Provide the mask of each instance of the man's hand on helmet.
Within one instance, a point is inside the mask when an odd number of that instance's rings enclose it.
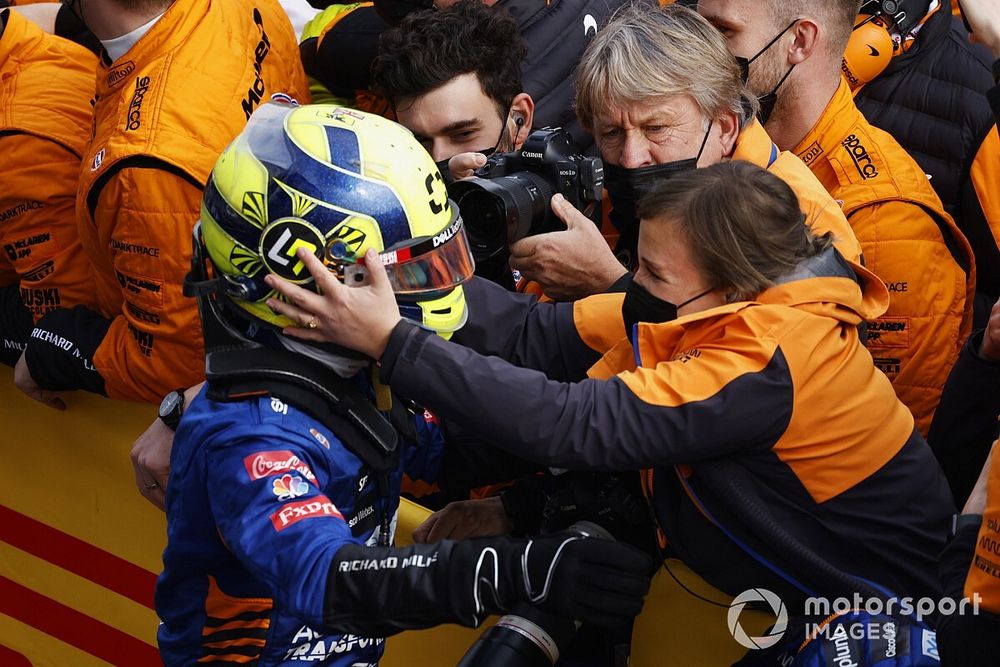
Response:
[[[365,256],[366,271],[364,281],[349,287],[340,282],[312,252],[301,248],[295,256],[306,265],[322,294],[317,294],[301,288],[274,275],[266,276],[266,283],[285,297],[288,303],[271,298],[266,303],[273,311],[298,322],[300,326],[285,328],[283,334],[311,342],[331,342],[378,359],[385,349],[392,331],[401,318],[394,294],[387,275],[377,252],[370,249]]]

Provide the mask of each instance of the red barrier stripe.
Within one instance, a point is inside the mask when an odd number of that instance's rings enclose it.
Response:
[[[115,665],[157,665],[161,664],[156,648],[132,636],[27,588],[0,575],[0,612],[92,655]]]
[[[156,575],[122,558],[4,506],[0,504],[0,540],[128,598],[150,609],[154,609],[153,598]]]
[[[0,665],[7,667],[32,667],[31,661],[22,654],[1,644],[0,645]]]

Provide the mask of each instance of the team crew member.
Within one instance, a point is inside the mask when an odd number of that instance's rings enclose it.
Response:
[[[639,269],[625,294],[600,295],[572,304],[540,304],[475,280],[467,286],[471,318],[456,340],[480,351],[446,342],[401,321],[387,281],[376,267],[369,287],[346,289],[331,283],[320,297],[270,275],[267,279],[288,301],[271,305],[296,321],[318,321],[315,331],[287,332],[308,341],[327,340],[379,359],[381,380],[447,419],[478,430],[512,453],[561,469],[646,470],[645,480],[660,527],[673,550],[713,585],[734,594],[758,585],[778,593],[788,605],[803,599],[803,588],[828,592],[839,587],[784,548],[797,541],[835,567],[904,595],[934,595],[938,590],[935,556],[943,545],[952,508],[946,482],[908,412],[859,340],[858,325],[885,310],[889,292],[876,276],[834,253],[828,236],[817,237],[804,227],[798,201],[786,183],[756,166],[734,161],[680,174],[656,187],[640,206]],[[327,269],[301,251],[299,256],[319,281]],[[553,209],[571,208],[557,197]],[[771,539],[775,525],[785,537]]]
[[[338,346],[302,343],[279,333],[282,326],[316,327],[314,320],[291,321],[268,309],[274,292],[261,280],[271,270],[307,286],[312,280],[294,251],[302,246],[323,257],[350,282],[358,278],[358,264],[391,263],[393,297],[421,329],[448,335],[466,320],[461,282],[472,276],[472,261],[462,222],[432,161],[406,130],[380,117],[325,105],[295,108],[267,103],[219,162],[208,182],[197,244],[203,240],[215,278],[210,278],[199,246],[190,284],[197,291],[208,353],[209,383],[184,413],[172,453],[173,472],[167,496],[168,542],[156,593],[161,657],[168,666],[218,661],[286,665],[308,662],[343,667],[378,663],[386,635],[447,622],[472,626],[518,602],[532,602],[568,618],[605,625],[625,624],[638,612],[648,586],[649,558],[627,545],[565,533],[529,541],[500,538],[396,548],[392,547],[402,457],[396,432],[371,398],[385,393],[370,381],[370,361]],[[265,209],[243,208],[245,194],[265,192]]]
[[[519,149],[530,134],[534,117],[534,101],[522,86],[521,66],[527,50],[515,23],[508,13],[487,7],[478,0],[464,0],[441,11],[412,13],[381,37],[378,57],[372,63],[372,84],[389,102],[398,121],[413,132],[446,174],[450,158],[461,153],[476,153],[474,166],[481,166],[488,155]],[[476,273],[513,290],[514,283],[506,255],[502,254],[477,263]]]
[[[853,34],[844,58],[845,72],[854,87],[861,86],[856,95],[856,103],[869,122],[892,135],[930,177],[930,183],[967,239],[976,255],[978,296],[975,308],[977,326],[981,326],[1000,293],[1000,207],[996,197],[996,183],[1000,182],[1000,139],[995,128],[995,120],[984,94],[992,85],[990,53],[979,45],[970,45],[962,20],[952,17],[944,0],[904,0],[895,4],[866,0],[861,6],[860,25]],[[895,16],[882,11],[887,6]]]
[[[971,330],[975,272],[974,259],[967,241],[943,208],[922,170],[891,136],[869,124],[855,106],[848,83],[841,76],[841,55],[850,35],[857,9],[855,0],[821,1],[795,4],[767,3],[768,11],[760,11],[759,3],[740,0],[701,0],[699,10],[722,30],[735,54],[751,58],[749,86],[758,96],[778,96],[765,126],[780,148],[790,149],[802,159],[843,208],[863,249],[867,267],[885,282],[892,298],[885,316],[868,322],[868,345],[879,368],[888,375],[901,400],[913,412],[922,433],[927,433],[946,378]]]
[[[90,104],[97,59],[84,48],[45,33],[16,11],[0,11],[0,149],[6,175],[0,193],[0,310],[0,360],[12,367],[23,352],[35,320],[58,308],[69,308],[79,304],[93,308],[96,304],[91,284],[90,265],[81,249],[74,210],[80,165],[91,123]]]
[[[594,225],[569,223],[570,230],[529,237],[511,247],[511,265],[529,279],[539,282],[547,295],[562,299],[573,299],[604,291],[628,275],[626,269],[635,270],[639,224],[634,212],[638,197],[653,184],[681,171],[732,159],[748,161],[768,169],[786,181],[799,197],[811,228],[819,233],[833,232],[835,245],[847,259],[860,260],[861,250],[840,208],[798,158],[777,148],[754,117],[756,106],[743,84],[737,64],[719,33],[693,11],[672,4],[658,11],[639,7],[620,11],[589,45],[576,71],[577,111],[581,124],[593,134],[605,166],[605,185],[611,202],[610,221],[620,235],[612,252]]]
[[[567,128],[584,149],[593,150],[592,140],[578,123],[573,112],[572,73],[583,51],[607,20],[624,4],[624,0],[551,0],[547,2],[532,0],[478,0],[495,10],[504,10],[516,21],[517,29],[527,46],[527,55],[519,64],[523,73],[524,89],[535,101],[536,122],[539,127],[557,126]],[[460,0],[380,0],[373,3],[342,4],[333,6],[307,29],[302,46],[307,72],[338,97],[350,96],[362,86],[368,87],[370,64],[376,54],[378,35],[416,11],[433,8],[446,10]],[[639,0],[647,10],[653,4],[650,0]],[[321,20],[328,22],[320,28]]]
[[[83,159],[77,201],[81,240],[95,270],[94,285],[100,308],[58,309],[41,318],[18,365],[17,383],[28,395],[47,397],[49,391],[82,389],[126,400],[159,401],[169,390],[197,383],[203,375],[203,348],[192,301],[182,296],[181,284],[190,256],[190,232],[198,215],[203,185],[219,152],[241,129],[254,109],[278,92],[304,100],[307,92],[296,42],[285,13],[275,0],[152,2],[136,0],[79,0],[74,6],[105,48],[98,71],[93,137]],[[247,207],[260,206],[258,199],[248,194]]]

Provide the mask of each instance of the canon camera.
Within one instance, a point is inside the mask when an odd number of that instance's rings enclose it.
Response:
[[[542,233],[565,229],[565,225],[551,212],[550,201],[555,194],[561,194],[580,211],[588,204],[601,200],[604,180],[603,165],[599,158],[584,157],[569,133],[561,128],[546,127],[532,132],[520,150],[491,156],[483,167],[476,170],[474,178],[457,181],[448,186],[450,197],[457,203],[464,219],[473,255],[476,261],[480,262],[496,256],[520,239]]]

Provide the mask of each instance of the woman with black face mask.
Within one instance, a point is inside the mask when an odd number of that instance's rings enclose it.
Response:
[[[858,324],[885,312],[889,292],[876,276],[839,256],[828,235],[816,237],[804,223],[799,201],[786,183],[759,167],[736,161],[680,173],[658,185],[640,201],[639,267],[628,293],[597,295],[575,303],[541,304],[474,279],[465,285],[469,306],[469,322],[448,342],[401,321],[379,266],[373,266],[364,286],[349,289],[324,277],[324,268],[304,253],[301,258],[324,286],[322,296],[279,281],[270,283],[287,298],[274,306],[297,321],[318,321],[318,327],[290,334],[309,340],[329,340],[379,359],[381,379],[400,393],[515,455],[555,468],[597,471],[639,471],[656,520],[660,546],[683,559],[710,583],[732,595],[760,586],[778,594],[794,615],[809,595],[846,596],[871,589],[859,577],[900,595],[937,596],[936,556],[945,541],[952,509],[948,486],[908,412],[859,340]],[[506,522],[458,521],[455,513],[449,535],[471,535]],[[504,512],[502,502],[485,511]]]

